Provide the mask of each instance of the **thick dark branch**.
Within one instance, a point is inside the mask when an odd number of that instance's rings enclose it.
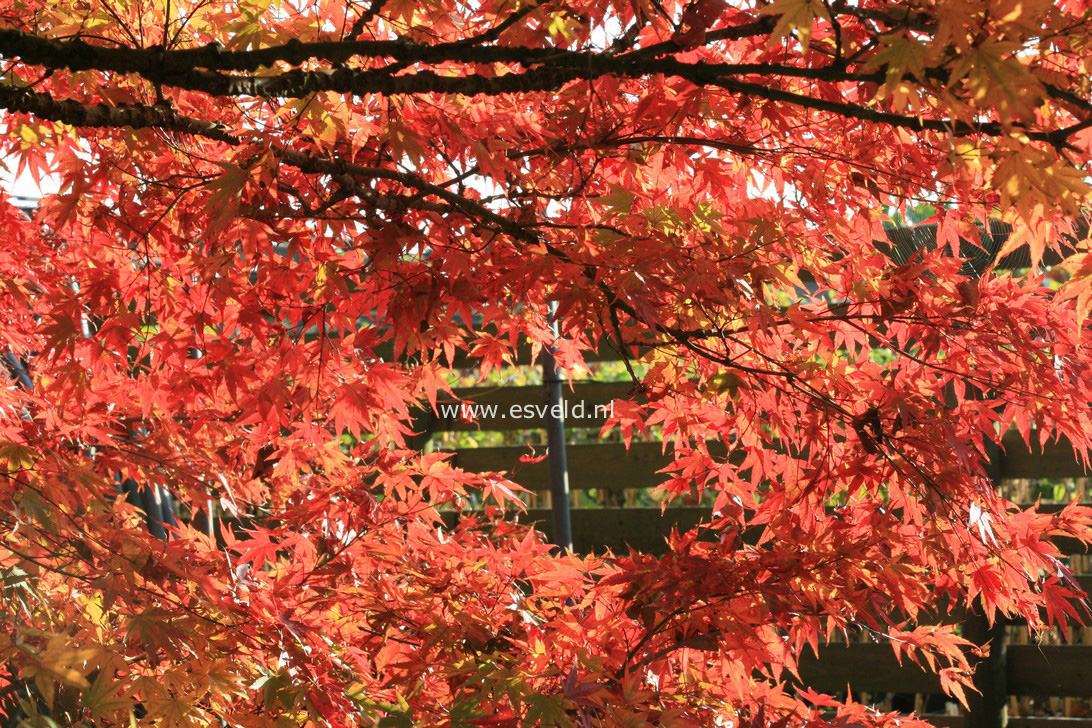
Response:
[[[808,96],[761,84],[728,79],[722,79],[709,84],[740,94],[827,112],[849,118],[918,131],[932,131],[949,132],[954,136],[984,135],[995,136],[1004,133],[1005,127],[998,122],[986,122],[975,124],[943,119],[926,119],[887,112],[854,104]],[[1036,132],[1027,134],[1028,138],[1050,142],[1049,134]]]
[[[528,71],[497,76],[472,73],[456,76],[425,70],[397,76],[384,69],[341,68],[311,71],[295,70],[275,75],[259,76],[228,74],[204,71],[191,71],[168,74],[156,72],[147,77],[152,80],[173,86],[220,96],[248,96],[270,98],[300,98],[319,91],[362,95],[372,93],[458,93],[466,95],[495,95],[518,92],[556,91],[572,80],[592,80],[606,76],[637,78],[660,75],[682,78],[700,86],[712,84],[724,77],[755,75],[805,79],[834,82],[843,81],[878,83],[885,79],[881,72],[857,74],[832,66],[812,68],[772,63],[684,63],[671,58],[636,60],[612,57],[601,53],[574,53],[554,56]]]
[[[564,48],[484,45],[538,6],[529,5],[483,35],[447,43],[425,44],[404,40],[352,40],[307,42],[291,41],[282,45],[252,50],[228,50],[216,44],[193,48],[169,50],[158,48],[109,47],[90,44],[78,38],[66,41],[53,40],[17,30],[0,28],[0,57],[17,58],[28,64],[75,71],[92,70],[119,73],[135,73],[151,80],[167,82],[179,73],[184,77],[193,70],[253,73],[282,62],[294,66],[313,60],[339,65],[355,57],[388,58],[403,63],[455,63],[468,64],[513,63],[529,67],[545,63],[578,66],[595,65],[601,74],[641,62],[646,74],[659,72],[654,57],[679,51],[678,46],[671,42],[657,44],[616,57],[604,52],[572,51]],[[712,32],[708,36],[711,41],[766,33],[772,24],[764,19],[753,23]],[[756,74],[777,65],[753,64]],[[749,72],[729,66],[724,72]]]
[[[310,174],[321,174],[330,176],[347,192],[370,203],[383,202],[379,206],[385,209],[393,209],[399,206],[403,209],[413,208],[448,213],[459,209],[474,218],[485,220],[496,226],[511,232],[517,227],[515,223],[501,216],[483,205],[444,188],[433,184],[416,174],[378,167],[367,167],[340,160],[328,159],[300,152],[274,147],[272,151],[281,162]],[[442,205],[401,197],[382,196],[358,182],[362,179],[381,179],[393,181],[427,195],[439,198],[448,204]]]
[[[652,57],[679,50],[673,42],[658,44],[617,57],[604,52],[571,51],[563,48],[479,45],[490,34],[451,43],[424,44],[401,40],[376,40],[308,42],[290,41],[283,45],[247,51],[227,50],[216,44],[195,48],[172,50],[91,45],[81,39],[58,41],[11,29],[0,28],[0,57],[20,59],[27,64],[74,71],[94,70],[117,73],[134,73],[158,82],[171,83],[171,79],[204,78],[226,83],[245,77],[215,74],[192,74],[194,70],[253,73],[281,62],[296,66],[312,59],[339,65],[354,57],[387,58],[403,63],[449,63],[471,64],[512,63],[530,67],[544,64],[594,68],[597,75],[627,71],[627,75],[671,72],[676,66],[698,68],[710,73],[778,73],[813,78],[827,78],[829,71],[772,64],[685,64]],[[279,78],[297,78],[296,72],[256,77],[261,81],[275,86]],[[747,33],[758,32],[769,23],[760,22],[740,27]],[[710,38],[729,37],[733,28],[710,33]],[[319,78],[336,70],[312,72]],[[341,69],[356,74],[366,72],[359,69]],[[503,23],[489,33],[508,26]]]
[[[355,57],[390,58],[403,63],[484,63],[505,62],[529,65],[563,59],[581,65],[596,55],[559,48],[542,48],[483,45],[494,41],[506,30],[535,9],[537,4],[528,5],[480,36],[447,43],[421,44],[404,40],[355,40],[356,36],[382,7],[382,0],[375,0],[354,26],[348,40],[304,42],[293,40],[281,45],[251,50],[228,50],[217,44],[181,49],[110,47],[90,44],[79,38],[67,41],[54,40],[11,28],[0,28],[0,56],[20,59],[26,63],[54,69],[91,70],[138,74],[158,81],[175,74],[194,70],[254,72],[283,62],[296,67],[309,60],[341,64]],[[773,28],[772,18],[765,17],[753,22],[709,32],[708,41],[732,40],[766,34]],[[632,51],[619,60],[632,62],[678,51],[676,43],[668,41]]]
[[[850,118],[920,131],[944,131],[959,136],[975,134],[996,135],[1006,132],[1004,125],[994,122],[975,124],[936,119],[922,119],[787,91],[774,85],[738,80],[740,76],[770,76],[832,82],[881,83],[885,77],[883,68],[866,73],[850,71],[841,65],[804,67],[773,63],[683,63],[672,57],[653,57],[660,51],[671,51],[664,43],[618,57],[602,52],[580,52],[561,49],[484,46],[465,41],[430,45],[399,41],[338,41],[307,43],[290,42],[285,45],[250,51],[228,51],[215,47],[176,50],[116,48],[89,45],[81,40],[55,41],[9,29],[0,29],[0,55],[20,57],[26,62],[47,67],[138,74],[155,83],[224,97],[299,98],[321,91],[359,95],[376,94],[384,95],[446,93],[472,96],[557,91],[569,82],[611,76],[639,78],[660,74],[684,79],[699,86],[714,86],[738,93],[828,112]],[[223,69],[252,70],[281,61],[296,63],[315,58],[339,63],[355,55],[392,58],[401,63],[481,63],[504,62],[519,63],[531,70],[499,76],[475,74],[451,75],[425,70],[398,76],[385,69],[338,68],[308,71],[297,69],[279,74],[260,76],[223,73]],[[760,32],[766,21],[715,31],[713,39]],[[1049,86],[1050,95],[1086,109],[1092,105],[1072,92]],[[1058,145],[1060,131],[1029,133],[1030,138]],[[930,80],[943,80],[949,72],[938,67],[926,73]],[[144,119],[142,126],[163,125]],[[81,125],[106,126],[105,122]]]
[[[428,71],[399,76],[342,69],[324,72],[293,72],[270,78],[234,76],[228,77],[200,72],[186,73],[184,87],[220,96],[299,97],[322,91],[388,95],[434,93],[449,93],[467,95],[493,95],[555,90],[574,80],[592,80],[606,74],[593,66],[581,68],[556,66],[497,77],[472,76],[444,76]],[[657,65],[673,65],[676,75],[698,85],[711,85],[736,93],[823,111],[849,118],[918,131],[942,131],[958,136],[1003,134],[1006,128],[996,121],[974,124],[942,119],[925,119],[886,112],[849,103],[812,97],[761,84],[724,77],[718,74],[727,64],[719,64],[716,70],[699,65],[659,61]],[[224,141],[236,139],[216,124],[181,117],[166,106],[85,106],[73,101],[57,101],[45,94],[10,88],[0,90],[0,106],[10,110],[32,113],[40,117],[86,127],[161,127]],[[1026,135],[1034,140],[1058,144],[1057,132],[1030,132]],[[635,77],[644,73],[639,64],[627,64],[618,69],[624,75]],[[752,74],[751,66],[765,64],[740,64]]]
[[[449,191],[431,184],[416,175],[378,168],[368,168],[275,147],[271,150],[281,162],[307,173],[330,175],[347,192],[379,208],[404,210],[412,208],[449,213],[453,208],[471,212],[476,216],[509,222],[480,205]],[[47,95],[27,90],[0,86],[0,108],[13,112],[29,113],[46,120],[61,122],[75,127],[140,129],[155,128],[188,134],[224,143],[232,147],[241,145],[240,138],[226,131],[219,125],[182,116],[166,105],[87,105],[74,101],[56,101]],[[384,195],[358,182],[359,177],[390,180],[443,199],[448,205],[431,204],[412,197]]]
[[[175,87],[222,97],[246,96],[260,98],[302,98],[318,92],[330,91],[361,96],[372,94],[391,95],[437,93],[473,96],[550,91],[558,90],[572,80],[603,75],[583,69],[556,66],[500,76],[487,76],[472,74],[461,76],[443,75],[428,70],[402,75],[394,75],[385,69],[369,70],[343,68],[319,71],[304,71],[296,70],[273,76],[233,75],[202,71],[182,72],[154,79]]]
[[[240,140],[220,125],[211,122],[193,119],[181,115],[166,105],[85,105],[73,100],[58,101],[46,94],[23,89],[0,85],[0,108],[13,112],[29,113],[39,118],[63,123],[78,127],[107,128],[158,128],[202,137],[236,146]]]
[[[581,56],[585,54],[564,49],[477,45],[468,43],[471,39],[447,43],[423,44],[404,40],[348,40],[304,42],[292,40],[282,45],[250,50],[230,50],[216,44],[192,48],[165,50],[160,48],[109,47],[90,44],[79,38],[67,41],[52,40],[14,29],[0,29],[0,56],[19,59],[28,64],[73,70],[96,70],[123,73],[166,75],[198,69],[221,71],[255,72],[284,62],[295,67],[312,60],[338,65],[356,57],[389,58],[402,62],[437,63],[451,61],[464,63],[523,62],[534,63],[561,56]]]
[[[714,86],[739,94],[827,112],[848,118],[918,131],[937,131],[959,136],[981,135],[996,136],[1006,132],[1006,126],[998,122],[969,123],[953,120],[923,118],[881,111],[873,108],[796,93],[768,85],[734,79],[729,74],[754,75],[769,73],[820,80],[876,81],[878,74],[854,75],[833,67],[809,69],[773,64],[688,64],[666,59],[637,63],[597,56],[582,66],[554,63],[547,67],[495,77],[473,74],[465,76],[447,76],[428,71],[396,76],[378,72],[347,69],[310,72],[294,71],[275,77],[228,76],[193,71],[178,83],[184,87],[220,96],[288,97],[299,98],[322,90],[358,95],[373,94],[390,95],[437,93],[461,94],[470,96],[555,91],[572,81],[591,80],[610,75],[638,78],[657,73],[678,77],[700,86]],[[1057,143],[1055,132],[1026,132],[1029,139]]]

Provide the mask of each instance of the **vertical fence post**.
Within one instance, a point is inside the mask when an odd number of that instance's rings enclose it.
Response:
[[[1006,649],[1006,621],[1000,615],[991,626],[979,607],[975,606],[969,610],[963,623],[963,637],[977,644],[989,646],[989,655],[977,663],[973,683],[980,693],[968,693],[968,711],[965,728],[1003,728],[1007,723],[1007,707],[1008,699]],[[988,446],[989,462],[989,474],[996,488],[1000,485],[1002,451],[999,445],[990,442]]]
[[[989,656],[978,662],[973,682],[980,693],[968,693],[968,711],[965,728],[1004,728],[1007,722],[1007,712],[1008,692],[1006,678],[1006,653],[1005,620],[999,617],[991,627],[983,614],[977,608],[967,614],[963,625],[964,637],[978,644],[989,644]]]
[[[569,487],[564,421],[564,410],[561,371],[556,363],[556,347],[548,346],[542,350],[541,361],[547,408],[546,422],[553,542],[565,551],[572,550],[572,537],[570,516]],[[557,303],[550,303],[551,330],[555,338],[559,335],[559,327],[556,319]]]

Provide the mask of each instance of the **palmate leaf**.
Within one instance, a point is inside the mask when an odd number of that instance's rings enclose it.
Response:
[[[779,17],[770,37],[770,42],[773,43],[794,33],[798,36],[802,46],[806,48],[809,43],[812,31],[812,25],[816,18],[829,18],[829,14],[823,4],[814,0],[778,0],[762,7],[759,11],[761,15],[774,15]]]
[[[144,699],[143,704],[147,712],[147,719],[155,721],[166,728],[187,728],[204,724],[205,719],[195,711],[195,702],[189,699],[170,694],[164,691],[150,694]]]
[[[165,657],[172,658],[180,652],[181,648],[193,635],[190,630],[169,619],[169,613],[161,609],[152,608],[129,615],[125,619],[125,640],[142,648],[153,663]]]
[[[238,214],[242,193],[250,177],[248,170],[227,162],[220,162],[222,173],[204,184],[211,193],[206,204],[208,210],[210,214],[210,232],[222,232]]]
[[[126,694],[126,684],[110,675],[110,671],[103,670],[99,672],[95,679],[83,693],[83,702],[90,710],[93,716],[98,719],[120,722],[120,718],[127,718],[135,706],[135,701]]]

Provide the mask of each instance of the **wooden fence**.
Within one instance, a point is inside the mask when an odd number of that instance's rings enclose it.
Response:
[[[1032,728],[1092,728],[1092,715],[1084,698],[1092,698],[1092,630],[1079,630],[1086,644],[1017,644],[1006,636],[1006,625],[988,626],[980,616],[967,615],[962,632],[979,642],[991,641],[991,657],[977,668],[976,681],[983,693],[972,698],[971,710],[965,715],[927,715],[936,725],[973,728],[1008,726]],[[819,659],[804,658],[800,669],[804,685],[827,693],[844,691],[848,684],[855,694],[866,693],[874,700],[887,693],[917,694],[916,706],[925,707],[924,695],[939,695],[939,680],[906,661],[900,666],[889,646],[881,643],[827,644]],[[624,552],[629,546],[648,553],[663,552],[670,528],[686,529],[709,517],[709,508],[672,506],[662,513],[659,507],[622,507],[573,508],[571,518],[574,550],[585,552],[607,549]],[[670,463],[659,442],[635,442],[627,451],[621,443],[569,444],[567,451],[569,482],[578,506],[582,491],[628,493],[660,484],[666,477],[656,472]],[[441,400],[441,412],[426,413],[420,423],[426,437],[446,432],[527,430],[542,426],[542,422],[508,416],[513,406],[544,403],[544,386],[476,387],[456,390],[457,400]],[[1050,444],[1043,450],[1028,450],[1017,435],[1004,437],[1004,451],[994,464],[999,480],[1081,478],[1087,474],[1065,443]],[[457,447],[453,455],[456,465],[473,472],[506,471],[514,481],[534,492],[549,490],[548,463],[520,463],[520,456],[528,453],[527,446]],[[565,399],[585,404],[586,417],[567,423],[567,427],[599,429],[605,421],[602,408],[631,394],[629,383],[579,381]],[[1007,717],[1007,707],[1028,711],[1028,700],[1063,699],[1066,714],[1085,717],[1053,718],[1033,716]],[[445,405],[456,405],[460,400],[497,408],[474,423],[442,411]],[[550,509],[538,507],[522,515],[550,536]],[[1084,554],[1081,543],[1065,541],[1059,545],[1068,554]],[[1092,576],[1079,577],[1085,592],[1092,592]]]

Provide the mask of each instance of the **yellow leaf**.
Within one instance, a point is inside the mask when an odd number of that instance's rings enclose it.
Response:
[[[886,84],[891,87],[909,73],[919,80],[923,79],[925,66],[929,53],[928,46],[913,38],[894,35],[881,37],[883,47],[874,55],[870,58],[866,65],[867,70],[886,66]]]
[[[6,462],[10,471],[28,471],[33,469],[37,458],[37,453],[33,450],[27,447],[13,443],[6,442],[0,444],[0,459]]]
[[[84,693],[83,698],[84,705],[91,710],[92,714],[97,718],[107,720],[116,718],[120,713],[126,713],[133,707],[133,701],[124,695],[121,690],[122,684],[111,677],[109,671],[104,670],[99,672],[95,680]]]
[[[820,3],[813,0],[778,0],[773,3],[760,9],[759,13],[763,15],[779,15],[780,17],[770,37],[771,44],[795,32],[804,48],[809,44],[813,21],[818,17],[829,18],[825,7]]]
[[[223,169],[223,173],[206,183],[206,187],[213,192],[206,204],[206,208],[213,216],[209,227],[215,231],[221,231],[237,216],[242,192],[249,178],[248,170],[226,162],[216,163]]]
[[[948,87],[953,89],[961,80],[975,102],[995,105],[1005,119],[1028,115],[1042,101],[1043,87],[1019,59],[1020,44],[1010,41],[989,41],[963,51],[949,76]]]
[[[718,392],[727,392],[734,400],[738,394],[740,387],[744,385],[744,379],[735,371],[727,370],[719,372],[710,379],[707,386],[707,391]]]

